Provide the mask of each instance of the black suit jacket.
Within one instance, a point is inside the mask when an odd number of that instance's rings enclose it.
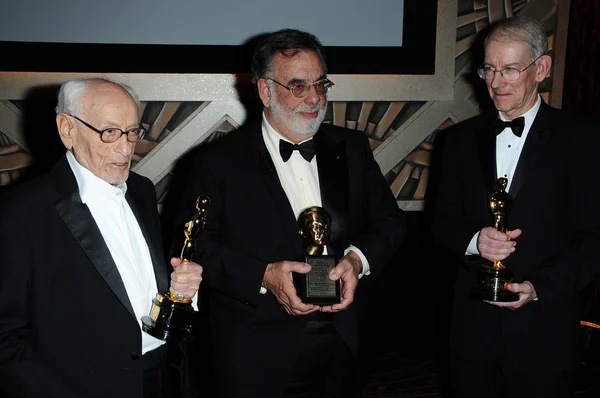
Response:
[[[197,195],[205,195],[211,198],[205,232],[200,235],[196,259],[204,268],[203,286],[210,289],[210,309],[218,380],[227,380],[224,396],[244,396],[242,386],[261,386],[261,397],[277,396],[286,381],[296,354],[296,338],[307,322],[307,317],[288,315],[272,294],[259,292],[267,264],[284,260],[303,261],[306,257],[299,234],[296,217],[281,186],[273,163],[262,138],[261,126],[258,122],[211,143],[197,155],[191,174],[190,185],[183,208],[188,214]],[[364,133],[323,124],[314,137],[322,203],[332,216],[332,235],[328,249],[329,254],[341,254],[350,243],[363,252],[370,264],[371,276],[361,278],[354,303],[347,310],[334,315],[334,323],[341,336],[354,353],[358,349],[359,314],[371,278],[376,276],[394,253],[404,233],[404,218],[374,158]]]
[[[142,397],[141,346],[141,332],[114,261],[87,206],[81,203],[77,182],[64,156],[47,175],[5,192],[0,199],[0,240],[2,247],[0,254],[0,311],[0,391],[11,397]],[[130,172],[126,197],[137,219],[150,250],[158,287],[162,291],[168,287],[168,270],[163,257],[154,185],[146,178]]]
[[[483,227],[492,226],[492,215],[488,208],[488,195],[496,190],[496,137],[489,127],[489,122],[496,114],[481,115],[459,124],[446,132],[434,227],[435,240],[463,260],[457,272],[450,339],[452,352],[470,359],[498,358],[505,355],[519,369],[557,370],[573,368],[578,364],[576,344],[578,336],[579,314],[578,291],[589,281],[588,272],[598,261],[596,251],[600,235],[600,213],[596,210],[599,196],[597,149],[600,143],[600,133],[596,127],[578,117],[542,104],[526,139],[509,192],[513,197],[513,205],[507,220],[509,230],[522,229],[522,235],[517,240],[516,251],[502,262],[513,271],[515,282],[531,281],[540,300],[531,302],[517,310],[502,309],[469,298],[469,290],[476,285],[477,262],[464,255],[470,240]]]

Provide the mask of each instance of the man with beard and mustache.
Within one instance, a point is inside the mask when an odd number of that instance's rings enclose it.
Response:
[[[359,316],[373,278],[393,256],[405,232],[404,218],[376,162],[364,133],[322,123],[326,108],[326,94],[334,84],[328,79],[322,46],[317,38],[306,32],[287,29],[268,34],[257,46],[252,60],[253,78],[263,105],[262,123],[250,124],[204,148],[196,157],[186,197],[209,196],[211,200],[208,218],[195,260],[204,264],[204,284],[209,290],[210,316],[218,397],[236,398],[259,397],[347,397],[356,392],[352,385],[359,342]],[[326,253],[342,258],[328,276],[341,282],[341,303],[325,306],[302,303],[291,280],[294,273],[307,274],[310,270],[296,220],[301,211],[312,206],[323,206],[332,216],[331,237]],[[296,145],[286,153],[285,144]]]
[[[455,397],[570,397],[569,386],[579,362],[577,349],[579,330],[579,290],[590,281],[590,272],[598,265],[597,250],[600,244],[600,222],[597,204],[599,198],[597,149],[600,145],[598,127],[577,115],[551,108],[541,98],[537,89],[551,70],[546,34],[538,22],[528,17],[514,16],[493,26],[485,41],[485,59],[478,72],[485,84],[496,109],[459,124],[446,132],[445,137],[439,191],[434,220],[434,236],[437,242],[454,254],[460,265],[457,269],[450,337],[452,385]],[[494,302],[471,298],[470,294],[477,285],[481,259],[502,262],[513,274],[513,281],[504,287],[517,295],[512,302]],[[496,179],[502,177],[509,181],[506,190],[512,197],[512,207],[506,219],[506,233],[492,228],[493,216],[488,207],[488,195],[496,190]]]

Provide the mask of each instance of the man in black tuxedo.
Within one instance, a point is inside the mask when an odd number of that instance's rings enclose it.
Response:
[[[540,24],[528,17],[512,17],[493,26],[485,42],[485,61],[478,71],[486,84],[497,111],[479,116],[459,124],[446,132],[433,235],[439,243],[463,260],[457,271],[450,336],[452,382],[456,397],[569,397],[569,385],[578,362],[577,343],[579,329],[578,292],[589,281],[588,272],[597,261],[600,219],[596,203],[598,199],[598,168],[595,151],[600,147],[598,128],[583,119],[547,106],[538,94],[538,86],[550,72],[551,59],[547,54],[547,38]],[[477,283],[477,272],[480,259],[502,262],[514,274],[514,282],[506,287],[518,295],[515,302],[487,302],[469,297]],[[488,195],[496,190],[496,178],[508,178],[508,191],[513,199],[505,234],[492,228],[492,215],[488,207]]]
[[[263,107],[262,123],[252,123],[208,145],[196,157],[191,173],[188,199],[197,194],[209,196],[211,200],[207,222],[195,259],[205,267],[204,281],[210,293],[210,319],[214,348],[217,395],[221,397],[344,397],[352,395],[352,372],[358,347],[360,314],[371,281],[394,254],[404,233],[404,217],[381,173],[364,133],[322,123],[326,107],[326,94],[334,84],[327,78],[323,49],[317,38],[309,33],[287,29],[270,34],[256,47],[253,59],[253,75]],[[308,274],[311,267],[303,262],[306,256],[296,219],[302,210],[312,206],[323,206],[332,217],[331,238],[326,248],[329,255],[338,255],[341,259],[329,275],[331,279],[341,281],[341,303],[322,306],[302,303],[292,283],[292,273]]]
[[[51,397],[121,397],[152,398],[166,396],[158,393],[164,385],[164,372],[171,372],[171,351],[164,342],[142,331],[140,318],[149,313],[152,300],[158,291],[165,291],[169,285],[168,265],[163,256],[155,191],[152,183],[146,178],[128,171],[136,143],[144,136],[145,131],[139,124],[139,100],[131,88],[103,79],[65,81],[59,92],[56,121],[60,137],[67,150],[49,173],[5,192],[0,199],[1,216],[0,221],[0,294],[4,299],[0,300],[0,397]],[[195,296],[201,280],[202,269],[197,263],[180,264],[179,259],[172,259],[171,292],[183,299]]]

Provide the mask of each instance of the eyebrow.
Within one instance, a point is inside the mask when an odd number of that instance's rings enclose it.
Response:
[[[293,78],[287,83],[290,84],[304,83],[309,82],[305,79],[297,78]],[[327,77],[325,74],[323,74],[317,78],[314,82],[317,82],[328,78]]]
[[[106,127],[101,128],[101,130],[112,128],[116,128],[121,129],[120,124],[113,121],[105,121],[105,123],[104,124],[108,126]],[[124,131],[126,131],[135,128],[143,127],[141,123],[142,122],[136,122],[136,123],[125,128]]]
[[[518,62],[514,62],[512,63],[506,64],[501,67],[501,69],[512,67],[511,68],[517,67],[522,63]],[[490,66],[496,68],[495,66],[489,63],[485,62],[484,63],[485,66]]]

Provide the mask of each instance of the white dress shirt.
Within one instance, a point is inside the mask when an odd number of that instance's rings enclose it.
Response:
[[[262,133],[263,139],[274,164],[278,177],[296,217],[306,208],[314,206],[322,206],[318,173],[317,156],[314,156],[311,162],[307,162],[296,149],[293,151],[291,156],[286,163],[282,160],[279,150],[279,140],[290,141],[275,131],[266,119],[263,112]],[[361,258],[363,269],[359,277],[370,274],[369,264],[361,250],[351,244],[344,252],[346,255],[351,249]],[[261,286],[260,293],[266,293],[266,289]],[[311,137],[301,142],[305,142],[312,139]],[[326,254],[327,248],[324,249]]]
[[[161,346],[164,342],[142,331],[141,317],[149,314],[152,302],[157,292],[157,286],[149,250],[138,223],[125,197],[127,190],[127,186],[125,182],[116,187],[95,176],[92,172],[79,164],[71,152],[67,150],[66,157],[78,183],[82,203],[87,205],[98,227],[116,265],[122,280],[139,326],[142,340],[142,355]]]
[[[496,138],[496,162],[497,178],[505,176],[508,180],[506,191],[508,192],[511,185],[522,150],[530,129],[534,121],[541,104],[541,97],[538,95],[537,101],[532,108],[522,115],[525,119],[524,129],[520,138],[513,133],[511,128],[505,128]],[[479,235],[478,231],[471,240],[468,246],[466,254],[478,255],[480,254],[477,247],[477,242]],[[499,111],[498,116],[502,121],[507,121]]]

